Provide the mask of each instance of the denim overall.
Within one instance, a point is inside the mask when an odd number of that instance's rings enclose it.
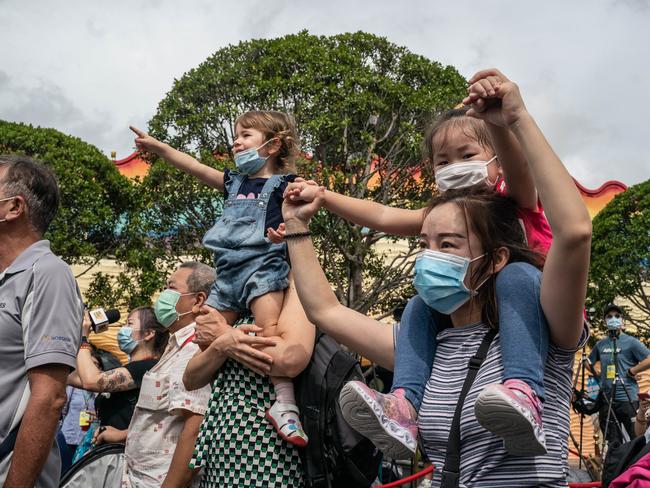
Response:
[[[284,175],[274,175],[266,181],[258,197],[254,199],[237,199],[240,187],[247,176],[232,171],[226,188],[229,196],[224,203],[223,212],[219,220],[204,236],[203,245],[215,254],[216,280],[212,287],[206,303],[217,310],[243,312],[248,310],[251,300],[270,292],[282,290],[288,287],[289,266],[286,260],[286,243],[273,244],[264,236],[267,209],[270,198],[284,180]]]

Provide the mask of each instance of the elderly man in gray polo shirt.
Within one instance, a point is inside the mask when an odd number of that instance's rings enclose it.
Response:
[[[60,459],[55,440],[55,433],[62,409],[66,401],[65,384],[70,370],[75,368],[76,354],[79,346],[83,306],[77,285],[69,267],[51,252],[49,242],[42,239],[58,208],[60,191],[53,173],[43,165],[27,157],[0,156],[0,486],[15,488],[30,487],[58,487],[60,474]]]

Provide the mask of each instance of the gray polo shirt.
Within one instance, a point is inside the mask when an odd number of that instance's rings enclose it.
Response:
[[[51,252],[49,240],[40,240],[23,251],[4,272],[0,273],[0,442],[2,442],[11,430],[21,420],[29,398],[28,369],[48,364],[62,364],[74,369],[76,365],[76,357],[80,342],[83,305],[77,284],[69,266]],[[59,485],[60,456],[55,442],[37,483],[37,487],[54,487]],[[0,463],[0,487],[4,484],[11,460],[11,456]]]

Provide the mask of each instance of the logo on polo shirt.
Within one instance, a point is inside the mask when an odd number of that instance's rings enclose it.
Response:
[[[5,309],[6,307],[6,302],[0,302],[0,309]]]

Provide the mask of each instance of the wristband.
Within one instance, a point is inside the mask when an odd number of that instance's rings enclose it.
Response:
[[[305,237],[309,237],[313,234],[309,231],[304,231],[306,232],[301,232],[286,234],[284,235],[284,239],[296,239]]]
[[[89,342],[87,336],[85,336],[85,335],[81,337],[81,344],[88,344]]]

